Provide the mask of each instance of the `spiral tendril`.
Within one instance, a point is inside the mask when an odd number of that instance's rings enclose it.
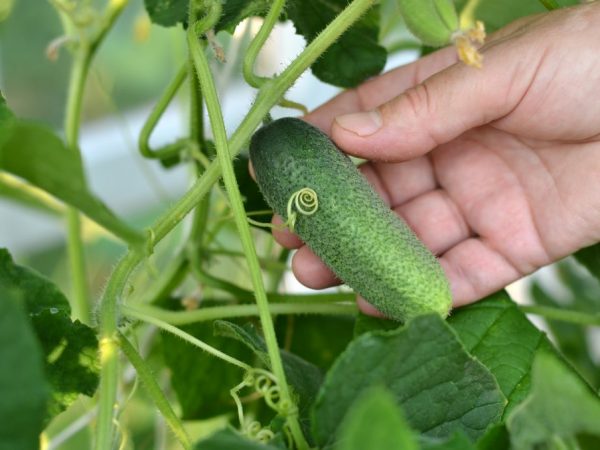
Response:
[[[305,187],[293,193],[290,197],[287,207],[287,216],[288,218],[286,224],[289,229],[294,232],[295,223],[296,223],[298,213],[306,216],[310,216],[316,213],[319,206],[318,195],[313,189]]]

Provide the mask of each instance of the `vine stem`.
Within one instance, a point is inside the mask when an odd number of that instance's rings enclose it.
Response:
[[[137,374],[156,406],[163,416],[167,424],[171,429],[183,448],[187,450],[192,448],[192,444],[190,438],[176,414],[173,410],[168,400],[165,396],[152,373],[151,369],[134,347],[125,336],[119,333],[119,344],[120,348],[135,369]]]
[[[524,313],[538,315],[550,320],[554,320],[572,323],[575,324],[587,326],[595,326],[600,327],[600,314],[585,313],[577,311],[560,309],[560,308],[549,307],[534,305],[519,305],[519,309]]]
[[[274,0],[270,9],[261,27],[249,46],[246,52],[243,63],[243,74],[246,81],[250,86],[257,88],[269,79],[263,77],[257,76],[254,71],[256,60],[264,44],[271,33],[283,9],[286,0]]]
[[[195,346],[220,359],[247,371],[252,369],[251,366],[231,356],[224,353],[200,340],[180,329],[154,316],[138,310],[137,311],[127,307],[128,315],[144,322],[152,324],[166,331],[179,337]],[[126,308],[124,304],[122,308]]]
[[[238,154],[253,132],[270,110],[281,98],[285,92],[310,65],[374,4],[375,0],[353,0],[304,50],[277,78],[268,81],[261,89],[254,104],[240,125],[230,138],[228,146],[231,158]],[[114,269],[100,304],[100,338],[110,340],[116,333],[118,321],[118,304],[129,276],[144,259],[144,254],[137,249],[131,248]],[[187,214],[197,205],[219,179],[220,173],[219,163],[215,160],[180,199],[156,221],[150,229],[153,247],[184,219]],[[108,449],[112,438],[112,420],[118,380],[118,355],[109,351],[101,352],[101,379],[99,391],[99,412],[96,431],[96,450]]]
[[[190,311],[170,311],[160,308],[144,305],[121,305],[121,310],[125,315],[130,316],[137,313],[143,313],[149,316],[158,318],[172,325],[184,325],[220,319],[237,318],[241,317],[260,316],[259,306],[252,304],[220,306],[203,308]],[[268,306],[272,315],[305,315],[309,314],[330,315],[351,315],[357,313],[357,307],[353,304],[340,304],[288,303],[279,303]]]
[[[256,250],[246,215],[230,155],[226,130],[215,83],[204,51],[193,28],[189,27],[192,31],[188,31],[188,44],[205,101],[215,142],[217,155],[239,235],[249,268],[257,305],[272,370],[278,381],[282,401],[293,404],[293,402],[283,366],[272,319]],[[286,417],[289,428],[299,449],[308,449],[308,445],[305,439],[296,415]]]

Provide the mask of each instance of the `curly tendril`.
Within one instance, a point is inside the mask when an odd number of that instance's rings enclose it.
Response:
[[[298,214],[310,216],[317,212],[319,205],[318,195],[313,189],[306,187],[293,193],[288,200],[287,209],[287,221],[280,225],[267,224],[247,218],[248,222],[256,226],[281,230],[288,228],[293,233]]]

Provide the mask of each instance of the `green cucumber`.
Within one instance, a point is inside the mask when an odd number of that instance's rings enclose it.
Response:
[[[418,239],[409,227],[382,200],[348,157],[338,149],[324,133],[302,120],[293,118],[285,118],[274,121],[258,130],[251,139],[250,156],[261,192],[273,209],[285,219],[289,219],[289,211],[295,216],[294,231],[333,271],[342,280],[389,318],[404,322],[418,315],[435,312],[446,317],[451,306],[451,294],[443,271],[436,258]],[[290,201],[302,189],[311,189],[317,194],[318,206],[304,214]]]

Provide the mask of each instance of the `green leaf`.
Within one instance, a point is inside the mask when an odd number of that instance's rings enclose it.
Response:
[[[454,328],[466,349],[489,369],[494,375],[508,402],[505,413],[507,414],[527,396],[530,388],[530,376],[531,366],[536,355],[542,350],[551,351],[552,346],[545,335],[535,327],[510,299],[504,290],[470,306],[455,310],[449,320],[449,324]]]
[[[217,32],[223,30],[232,33],[240,22],[249,17],[256,16],[263,16],[269,9],[272,3],[272,0],[226,0],[223,5],[223,9],[221,17],[215,28]]]
[[[510,448],[510,441],[507,429],[505,423],[501,423],[493,426],[488,429],[485,434],[477,443],[476,450],[505,450]]]
[[[379,6],[374,6],[358,21],[343,34],[312,66],[312,73],[322,81],[340,87],[354,87],[366,79],[380,73],[384,68],[387,57],[387,50],[378,44],[379,26]],[[291,19],[298,33],[310,42],[349,4],[349,0],[288,0],[286,7],[287,17]]]
[[[78,154],[68,149],[62,141],[50,130],[42,126],[13,118],[7,114],[3,106],[0,110],[0,169],[24,179],[32,184],[80,210],[89,217],[119,237],[130,243],[141,243],[145,239],[142,235],[121,221],[97,198],[88,190],[81,161]]]
[[[188,420],[204,419],[231,412],[233,400],[228,391],[240,382],[243,376],[243,371],[236,367],[200,350],[172,334],[161,333],[161,349],[164,360],[171,373],[171,384],[181,407],[183,419]],[[199,323],[183,327],[180,329],[238,359],[247,360],[248,353],[245,346],[238,342],[214,335],[212,323]]]
[[[95,333],[91,328],[77,321],[72,322],[70,318],[70,307],[66,298],[52,282],[30,269],[16,265],[6,249],[0,249],[0,288],[18,293],[32,325],[45,358],[45,370],[46,376],[52,387],[52,395],[48,404],[46,422],[67,408],[81,394],[91,396],[95,393],[99,379],[99,363],[97,359],[98,343]]]
[[[354,318],[349,316],[329,317],[313,315],[300,317],[294,316],[279,317],[277,323],[277,334],[285,339],[290,352],[326,371],[353,338]]]
[[[507,422],[513,448],[520,450],[539,448],[554,448],[551,444],[575,439],[578,433],[587,433],[591,435],[600,435],[600,398],[569,369],[552,355],[542,354],[536,358],[533,368],[531,395],[509,415]]]
[[[402,450],[418,450],[419,446],[413,433],[391,393],[382,387],[375,387],[367,390],[353,403],[340,426],[339,438],[335,450],[360,450],[369,449]]]
[[[189,6],[189,0],[144,0],[145,7],[152,22],[167,27],[174,26],[181,22],[183,22],[187,19]]]
[[[596,279],[600,280],[600,244],[596,244],[594,245],[580,250],[574,254],[575,259],[589,271]]]
[[[208,438],[198,442],[194,449],[199,450],[277,450],[281,450],[281,447],[268,444],[264,444],[254,441],[248,440],[229,428],[219,431]]]
[[[323,378],[319,369],[312,364],[295,355],[284,350],[281,350],[281,356],[287,380],[293,389],[294,393],[298,396],[298,405],[299,413],[303,423],[306,424],[308,420],[308,412],[315,399]],[[243,328],[234,323],[226,321],[217,321],[214,323],[215,333],[235,339],[243,343],[254,352],[266,367],[270,367],[270,361],[265,343],[262,337],[258,335],[256,329],[250,324],[246,324]]]
[[[328,373],[313,409],[313,433],[317,442],[323,446],[332,444],[344,412],[358,395],[370,386],[383,385],[390,390],[403,410],[411,426],[428,436],[443,438],[462,431],[471,439],[476,439],[482,435],[487,427],[500,419],[506,401],[491,373],[479,362],[467,353],[449,326],[438,316],[419,316],[403,328],[388,332],[375,332],[364,334],[353,341],[335,363]]]
[[[42,430],[48,395],[48,389],[43,368],[43,356],[26,314],[23,303],[16,291],[10,290],[4,285],[0,285],[0,361],[0,418],[0,450],[33,450],[39,448],[39,436]]]
[[[421,439],[421,450],[475,450],[476,447],[472,444],[469,438],[462,433],[456,433],[444,440],[424,438]]]
[[[21,292],[22,297],[25,302],[27,311],[31,315],[35,315],[47,310],[52,309],[58,312],[64,312],[69,315],[71,311],[68,301],[62,292],[49,280],[31,269],[15,264],[10,254],[7,249],[0,248],[0,286]]]
[[[392,330],[397,329],[401,326],[398,322],[391,320],[370,316],[359,312],[355,322],[354,332],[354,336],[356,337],[369,332],[376,331],[388,331]]]
[[[30,316],[36,335],[46,357],[45,367],[46,375],[52,387],[52,394],[47,413],[47,421],[66,409],[82,394],[92,397],[96,391],[99,381],[100,364],[98,358],[98,341],[95,333],[92,329],[78,321],[73,322],[65,312],[50,309]]]

